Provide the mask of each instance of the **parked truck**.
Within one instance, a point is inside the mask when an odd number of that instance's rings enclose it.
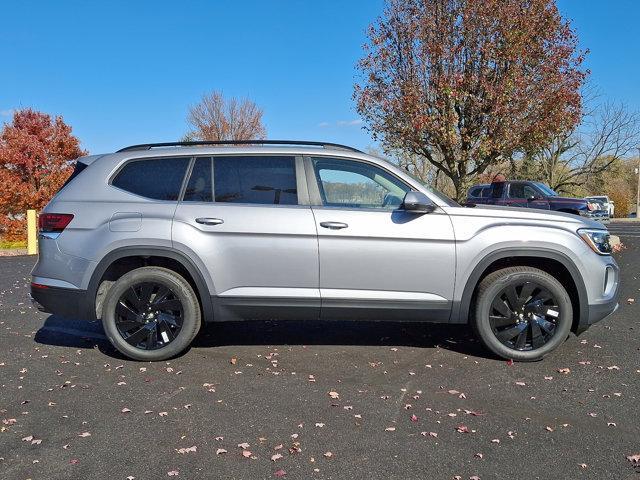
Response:
[[[467,204],[483,204],[542,209],[569,213],[586,217],[596,219],[597,206],[585,199],[567,197],[563,197],[543,183],[530,181],[517,180],[512,181],[502,181],[486,184],[476,185],[470,189],[467,199]]]

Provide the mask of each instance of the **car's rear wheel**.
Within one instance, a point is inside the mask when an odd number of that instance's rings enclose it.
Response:
[[[197,333],[201,323],[201,314],[198,299],[190,284],[180,275],[168,269],[157,267],[143,267],[128,272],[117,280],[108,291],[104,301],[102,320],[106,335],[117,350],[128,357],[138,360],[149,361],[163,360],[176,356],[187,348]]]
[[[473,326],[480,339],[489,350],[503,358],[519,361],[532,361],[539,360],[563,343],[569,334],[573,318],[572,304],[569,295],[560,282],[547,272],[532,267],[520,266],[506,268],[493,272],[483,279],[478,287]]]

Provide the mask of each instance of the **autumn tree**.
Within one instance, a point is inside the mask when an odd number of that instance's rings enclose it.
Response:
[[[262,139],[266,138],[266,130],[262,120],[263,111],[252,101],[247,99],[225,98],[221,92],[214,91],[203,96],[200,102],[189,109],[187,121],[191,129],[185,138],[190,140],[219,141]]]
[[[87,153],[79,147],[79,141],[72,133],[71,127],[66,124],[60,116],[53,118],[49,115],[29,109],[15,110],[11,123],[5,124],[0,134],[0,221],[0,237],[6,240],[20,240],[26,237],[26,224],[24,218],[27,209],[42,209],[63,184],[73,170],[73,160]]]
[[[457,199],[461,200],[474,176],[483,172],[491,165],[507,160],[517,151],[535,150],[559,133],[572,129],[580,121],[581,105],[580,89],[586,74],[581,68],[583,54],[577,50],[577,39],[568,22],[562,18],[553,0],[388,0],[383,16],[370,26],[364,56],[358,64],[362,79],[355,85],[354,97],[358,111],[375,138],[381,141],[384,148],[402,150],[425,158],[452,181]]]
[[[579,127],[556,135],[550,143],[533,154],[534,160],[539,164],[541,180],[560,193],[567,193],[587,184],[589,180],[596,180],[602,185],[602,176],[618,161],[634,152],[640,141],[640,115],[627,109],[623,104],[606,103],[595,107],[585,118]]]

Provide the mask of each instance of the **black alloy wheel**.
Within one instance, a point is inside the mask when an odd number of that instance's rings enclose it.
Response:
[[[181,302],[174,292],[166,286],[156,282],[147,281],[132,285],[121,294],[116,305],[115,314],[115,325],[118,332],[127,343],[136,348],[146,350],[156,350],[167,346],[177,337],[184,324],[184,309]]]
[[[491,328],[498,341],[508,348],[521,351],[528,351],[540,348],[549,342],[556,332],[556,328],[563,313],[558,301],[550,291],[543,286],[533,281],[522,281],[505,286],[495,297],[491,304],[489,318]]]

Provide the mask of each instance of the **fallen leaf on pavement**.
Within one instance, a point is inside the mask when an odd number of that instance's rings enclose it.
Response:
[[[197,451],[197,446],[193,446],[191,447],[181,448],[175,450],[180,454],[183,454]]]
[[[637,453],[639,454],[631,455],[626,457],[627,460],[633,463],[640,463],[640,453]]]

